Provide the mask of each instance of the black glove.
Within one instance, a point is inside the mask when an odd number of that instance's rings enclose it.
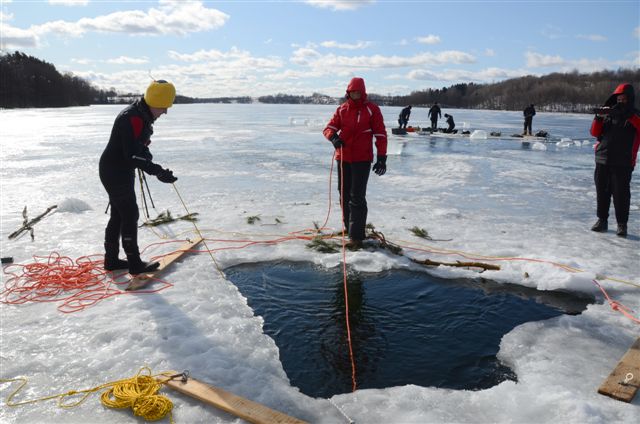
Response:
[[[612,117],[617,117],[621,116],[624,111],[624,106],[620,103],[616,103],[616,104],[609,108],[607,112]]]
[[[334,133],[330,140],[336,150],[344,146],[344,144],[343,140],[339,137],[337,133]]]
[[[163,169],[156,175],[159,181],[163,182],[164,183],[173,183],[178,180],[178,178],[174,176],[172,171],[168,169]]]
[[[387,156],[378,156],[376,162],[373,166],[373,170],[377,175],[381,176],[385,174],[386,172],[386,162]]]

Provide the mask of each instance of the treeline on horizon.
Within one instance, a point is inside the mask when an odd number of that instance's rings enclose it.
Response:
[[[369,98],[380,105],[391,106],[429,106],[437,101],[442,107],[453,108],[507,110],[521,110],[527,105],[533,103],[538,111],[567,112],[591,112],[592,108],[601,105],[620,82],[632,83],[636,90],[640,89],[640,70],[620,69],[585,73],[575,71],[568,73],[554,73],[542,76],[526,76],[489,84],[461,83],[438,89],[419,90],[403,96],[387,96],[370,93]],[[107,90],[95,87],[87,81],[70,73],[60,74],[52,64],[17,51],[0,55],[0,108],[61,107],[100,104],[128,103],[142,94],[135,93],[119,93],[113,88]],[[257,97],[259,103],[282,104],[337,104],[344,99],[313,92],[311,96],[292,95],[279,93],[275,95]],[[175,103],[251,103],[255,100],[251,96],[235,97],[196,98],[178,95]]]

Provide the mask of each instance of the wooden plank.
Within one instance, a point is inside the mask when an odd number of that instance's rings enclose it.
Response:
[[[306,422],[269,408],[263,405],[226,391],[216,387],[205,384],[189,377],[186,382],[180,379],[173,379],[166,382],[164,378],[158,378],[158,380],[174,390],[195,398],[208,404],[255,424],[307,424]],[[179,374],[176,372],[170,372],[166,374],[173,375]]]
[[[153,280],[153,277],[165,270],[169,265],[184,255],[189,250],[193,248],[203,240],[203,239],[199,237],[192,241],[188,241],[181,246],[178,250],[171,254],[163,257],[159,260],[160,264],[159,268],[152,273],[140,274],[132,278],[129,284],[125,290],[129,291],[141,289]]]
[[[640,339],[639,337],[621,359],[617,366],[599,388],[598,393],[626,402],[631,402],[640,387]]]

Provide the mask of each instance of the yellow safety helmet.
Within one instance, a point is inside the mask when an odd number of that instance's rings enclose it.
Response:
[[[175,99],[176,91],[173,84],[164,80],[154,80],[148,87],[144,95],[144,99],[148,106],[161,109],[171,107]]]

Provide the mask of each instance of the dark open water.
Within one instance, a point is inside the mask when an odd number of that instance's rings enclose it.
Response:
[[[456,389],[485,389],[507,379],[516,380],[517,376],[495,358],[502,336],[521,323],[552,318],[565,313],[578,313],[586,308],[587,300],[560,293],[540,292],[520,286],[502,285],[483,280],[469,281],[438,279],[425,273],[394,270],[377,274],[351,274],[348,280],[349,310],[358,389],[381,388],[411,384]],[[324,398],[351,391],[351,366],[346,335],[343,281],[340,268],[328,270],[305,263],[248,263],[227,269],[225,273],[247,299],[255,314],[264,317],[264,332],[274,339],[280,351],[280,358],[291,383],[307,395]]]

